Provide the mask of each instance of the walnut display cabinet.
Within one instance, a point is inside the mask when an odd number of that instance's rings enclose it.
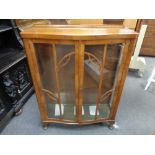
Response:
[[[106,122],[110,125],[115,124],[115,117],[120,99],[129,64],[132,54],[137,33],[132,30],[126,29],[121,29],[117,27],[92,26],[62,25],[36,25],[20,33],[24,41],[25,46],[36,94],[42,122],[45,128],[50,123],[76,124],[80,125],[96,123],[102,123]]]

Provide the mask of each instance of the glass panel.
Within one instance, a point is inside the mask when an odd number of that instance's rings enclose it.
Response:
[[[75,120],[76,116],[75,101],[75,50],[73,45],[52,45],[54,46],[47,44],[35,44],[35,47],[38,60],[39,67],[43,89],[42,90],[44,94],[46,102],[47,112],[49,118],[62,118],[66,120]]]
[[[94,120],[94,118],[107,118],[109,114],[110,110],[110,104],[112,96],[116,72],[118,64],[120,57],[120,52],[121,46],[118,44],[114,45],[106,45],[108,46],[102,45],[87,45],[85,46],[84,67],[84,76],[83,97],[83,104],[82,108],[83,110],[82,115],[82,119],[85,120]],[[104,50],[107,46],[107,50],[104,56]],[[103,67],[103,72],[102,76],[101,77],[102,70]]]

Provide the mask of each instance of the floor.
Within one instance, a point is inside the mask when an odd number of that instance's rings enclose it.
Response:
[[[145,86],[148,78],[155,63],[155,58],[146,58],[147,66],[143,77],[141,78],[138,77],[136,72],[129,71],[124,87],[120,105],[118,111],[116,119],[117,127],[116,129],[111,130],[105,126],[102,126],[98,124],[94,125],[80,126],[71,126],[55,124],[50,125],[47,130],[43,129],[40,122],[39,113],[37,105],[36,96],[34,95],[28,100],[23,109],[23,113],[19,116],[14,117],[2,132],[1,134],[4,135],[49,135],[89,135],[132,135],[130,134],[137,135],[152,135],[155,131],[155,84],[152,84],[147,91],[143,91]]]

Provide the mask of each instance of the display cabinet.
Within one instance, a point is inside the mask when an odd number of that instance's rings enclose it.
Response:
[[[129,64],[132,54],[137,33],[132,30],[113,27],[96,26],[58,25],[53,26],[51,25],[36,25],[20,33],[24,41],[26,51],[35,89],[42,122],[45,127],[47,127],[48,123],[56,122],[54,123],[73,124],[82,125],[86,124],[107,122],[112,126],[115,122],[115,117],[121,95]]]

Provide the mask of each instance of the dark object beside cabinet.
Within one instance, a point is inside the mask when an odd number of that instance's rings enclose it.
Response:
[[[139,20],[137,28],[138,33],[140,31],[141,25],[148,25],[145,35],[142,45],[140,53],[140,55],[145,56],[151,56],[155,57],[155,19],[143,19]]]
[[[33,92],[33,90],[31,78],[25,54],[23,48],[23,43],[19,35],[19,30],[14,21],[15,20],[10,20],[6,19],[4,20],[0,20],[0,132],[3,129],[13,115],[17,115],[20,112],[23,105]]]

